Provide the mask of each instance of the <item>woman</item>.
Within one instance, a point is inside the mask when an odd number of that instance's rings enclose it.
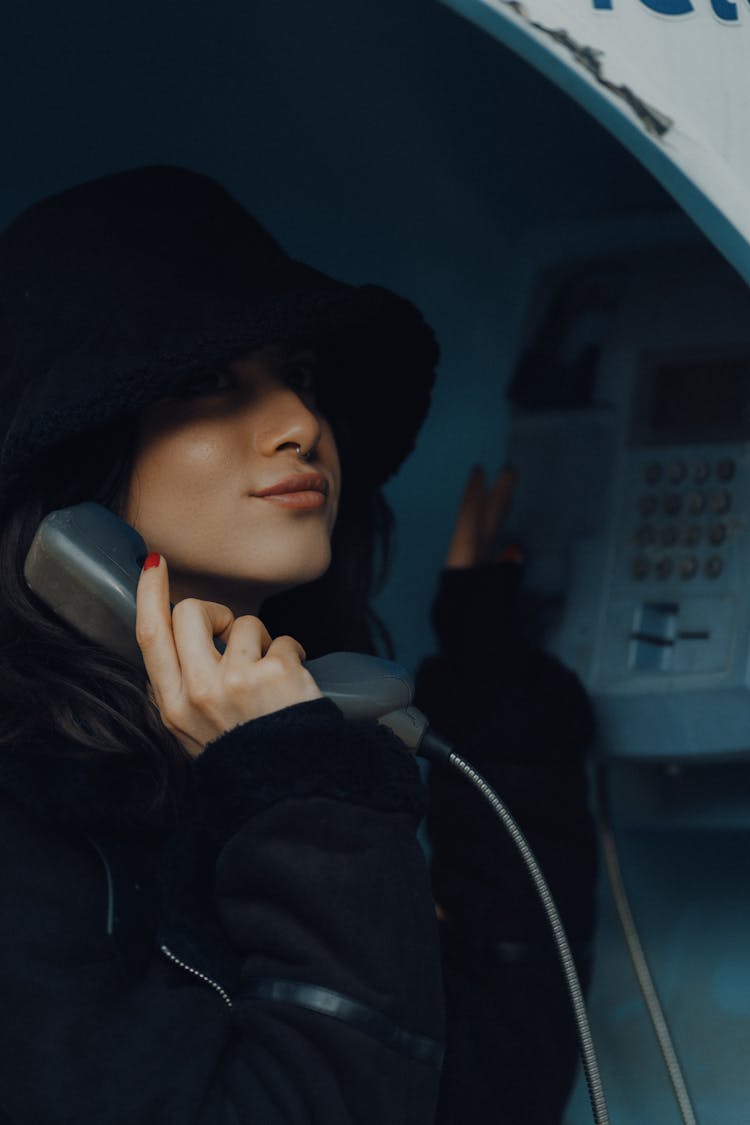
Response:
[[[497,1010],[475,1012],[471,980],[450,989],[466,970],[456,948],[498,945],[497,916],[523,920],[514,942],[520,951],[548,941],[523,887],[509,912],[499,907],[492,860],[471,879],[487,924],[477,932],[462,884],[442,858],[447,833],[434,823],[450,1019],[449,1053],[440,1087],[445,1028],[440,945],[427,872],[414,832],[425,807],[418,770],[392,734],[374,723],[346,721],[305,671],[303,659],[334,649],[374,650],[378,626],[367,608],[388,519],[379,488],[409,452],[427,404],[437,354],[432,335],[412,305],[376,287],[350,288],[290,259],[255,221],[214,182],[179,169],[151,167],[84,184],[31,208],[6,231],[1,249],[3,398],[0,784],[2,844],[0,987],[3,997],[0,1108],[9,1122],[265,1122],[389,1122],[547,1120],[561,1108],[573,1072],[570,1051],[549,1050],[546,1099],[520,1117],[495,1075],[517,1070],[511,1033],[495,1057],[497,1014],[512,1001],[513,984],[499,974],[489,985]],[[145,666],[140,673],[62,624],[24,586],[21,567],[43,514],[86,498],[104,503],[141,531],[150,551],[137,590],[137,637]],[[557,880],[581,936],[590,928],[590,852],[580,754],[589,732],[586,704],[559,668],[553,678],[571,720],[563,766],[573,796],[562,827],[581,824],[565,860],[583,857],[585,870]],[[450,727],[461,713],[466,688],[451,661],[464,665],[463,638],[427,668],[420,688]],[[563,1001],[557,999],[565,1040],[573,1043]],[[525,674],[538,675],[539,661],[521,654]],[[464,613],[449,590],[442,613]],[[471,493],[463,522],[482,506]],[[466,853],[482,835],[463,831]]]

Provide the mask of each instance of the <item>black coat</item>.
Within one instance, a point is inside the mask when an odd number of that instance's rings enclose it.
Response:
[[[60,742],[20,746],[0,754],[0,996],[0,1120],[17,1125],[241,1125],[370,1125],[508,1122],[554,1125],[569,1089],[575,1066],[574,1034],[553,948],[517,860],[507,851],[494,824],[475,829],[476,809],[467,793],[437,775],[430,782],[436,811],[452,795],[450,823],[442,833],[432,814],[434,888],[448,918],[439,936],[424,855],[415,832],[426,805],[417,766],[391,734],[375,724],[346,722],[331,702],[320,699],[244,724],[211,743],[193,764],[190,788],[175,805],[151,807],[154,779],[125,760],[82,761]],[[523,682],[511,676],[465,721],[466,664],[445,655],[429,664],[420,678],[421,704],[431,701],[446,733],[463,718],[467,747],[485,759],[523,825],[523,803],[548,812],[531,844],[553,864],[552,887],[582,952],[592,924],[593,855],[582,765],[583,727],[572,752],[559,763],[535,760],[534,724],[511,735],[509,761],[485,741],[511,704],[510,729],[514,732],[519,686],[546,669],[560,701],[576,715],[583,697],[571,677],[551,661],[520,665]],[[525,740],[526,762],[513,762],[515,734]],[[568,803],[559,811],[551,794],[566,784]],[[445,1030],[444,995],[448,1006],[447,1056],[440,1080]],[[454,852],[470,864],[468,872],[447,857]]]

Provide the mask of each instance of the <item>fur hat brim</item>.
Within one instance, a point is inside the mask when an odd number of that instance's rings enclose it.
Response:
[[[427,410],[438,356],[434,334],[412,303],[379,286],[350,286],[289,257],[261,225],[214,181],[181,168],[141,168],[74,187],[25,211],[0,238],[0,384],[4,422],[0,436],[0,500],[37,458],[56,444],[87,433],[119,417],[130,416],[177,388],[198,367],[222,363],[268,344],[288,342],[309,344],[321,350],[318,401],[335,428],[345,424],[375,483],[387,481],[410,452]]]

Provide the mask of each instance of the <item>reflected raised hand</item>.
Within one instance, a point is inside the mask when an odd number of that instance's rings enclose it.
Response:
[[[449,569],[467,568],[502,561],[522,562],[522,551],[517,545],[501,545],[501,535],[516,483],[516,474],[509,465],[502,468],[492,484],[488,485],[484,468],[477,466],[470,473],[463,494],[444,566]]]

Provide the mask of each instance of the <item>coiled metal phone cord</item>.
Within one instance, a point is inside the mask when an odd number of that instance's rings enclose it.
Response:
[[[577,1029],[581,1057],[594,1119],[596,1125],[609,1125],[609,1116],[582,992],[569,944],[558,912],[546,881],[526,839],[509,811],[489,784],[476,770],[453,750],[443,743],[443,753],[434,756],[449,762],[473,784],[489,803],[505,827],[525,862],[540,898],[550,924],[572,1003]]]

